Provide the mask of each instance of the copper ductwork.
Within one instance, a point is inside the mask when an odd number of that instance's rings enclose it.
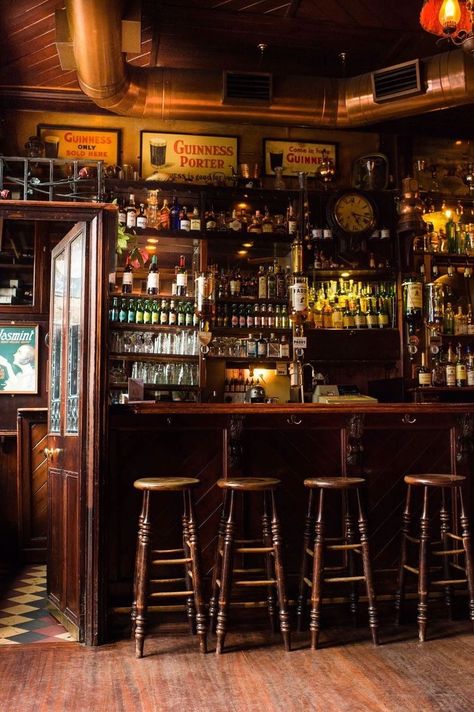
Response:
[[[425,92],[381,104],[373,101],[371,73],[347,79],[308,77],[279,77],[274,80],[273,100],[269,107],[222,103],[222,72],[187,69],[153,68],[138,68],[127,64],[121,52],[121,22],[123,3],[113,0],[66,0],[67,10],[79,83],[84,93],[99,106],[120,115],[168,120],[225,121],[304,126],[319,128],[351,128],[470,103],[474,102],[474,61],[460,50],[439,54],[422,61]]]

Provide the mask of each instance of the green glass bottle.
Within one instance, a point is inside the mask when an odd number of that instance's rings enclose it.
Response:
[[[150,324],[152,315],[151,308],[150,300],[145,300],[143,306],[143,323],[146,324]]]
[[[124,297],[120,303],[120,307],[118,317],[118,321],[121,323],[126,323],[128,319],[128,306],[127,301]]]
[[[135,323],[139,324],[143,324],[144,318],[144,312],[143,303],[141,299],[138,299],[136,303],[135,316]]]
[[[127,318],[127,322],[130,323],[135,323],[136,315],[135,299],[130,299],[128,305]]]
[[[159,301],[155,298],[153,301],[152,299],[151,316],[151,324],[156,325],[160,323],[160,308]]]

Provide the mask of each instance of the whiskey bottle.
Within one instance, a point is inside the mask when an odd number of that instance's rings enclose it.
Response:
[[[467,386],[474,386],[474,354],[471,352],[469,347],[467,347],[466,370]]]
[[[148,222],[147,215],[145,211],[145,207],[144,203],[141,203],[139,209],[138,213],[136,217],[136,227],[141,230],[145,230],[147,228]]]
[[[246,345],[247,357],[250,358],[256,358],[257,356],[257,343],[256,339],[254,339],[253,335],[250,333],[247,340]]]
[[[187,272],[185,264],[185,256],[180,254],[179,259],[179,263],[176,269],[176,296],[187,296]]]
[[[455,368],[456,378],[456,387],[465,387],[467,384],[467,373],[466,364],[463,358],[461,342],[456,345],[456,364]]]
[[[198,207],[194,205],[193,211],[190,218],[190,230],[193,231],[200,232],[202,223]]]
[[[404,308],[404,313],[405,319],[408,325],[409,334],[412,335],[418,330],[422,322],[423,296],[423,284],[417,277],[411,276],[405,280],[403,284]]]
[[[133,268],[130,262],[130,257],[127,257],[127,261],[124,270],[122,278],[122,293],[127,294],[131,294],[133,290]]]
[[[160,211],[159,224],[159,229],[165,231],[170,231],[170,209],[168,205],[168,201],[165,197],[163,200],[163,204]]]
[[[137,213],[134,194],[130,194],[128,203],[125,209],[126,211],[126,229],[132,229],[136,227],[136,223]]]
[[[426,352],[422,351],[421,356],[421,365],[418,370],[418,385],[421,387],[427,387],[432,385],[432,375],[430,369],[426,365],[426,358],[425,353]]]
[[[189,232],[191,228],[191,221],[187,211],[187,207],[183,205],[183,206],[180,212],[179,221],[179,229],[186,232]]]
[[[180,207],[178,203],[178,199],[175,195],[172,200],[172,204],[170,210],[169,216],[170,220],[170,226],[171,230],[178,230],[180,225],[180,211],[181,213]]]
[[[454,387],[456,384],[456,368],[455,357],[453,352],[451,343],[449,343],[448,350],[447,360],[445,368],[446,372],[446,387]]]
[[[155,295],[159,293],[159,272],[157,262],[157,256],[153,254],[152,258],[147,279],[147,294]]]
[[[259,338],[257,341],[257,358],[266,358],[267,356],[267,341],[264,337],[262,333],[260,333]]]
[[[267,299],[267,276],[265,272],[265,269],[263,265],[260,265],[258,272],[258,299]]]
[[[175,302],[174,300],[170,300],[170,304],[168,312],[168,325],[173,326],[175,326],[177,322],[177,311],[175,306]]]

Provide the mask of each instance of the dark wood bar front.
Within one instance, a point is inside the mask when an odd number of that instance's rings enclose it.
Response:
[[[403,478],[407,473],[454,473],[468,476],[466,494],[472,511],[472,489],[474,413],[470,405],[407,404],[340,406],[309,404],[272,405],[176,404],[137,403],[112,407],[110,415],[110,470],[107,483],[105,528],[109,609],[130,605],[136,527],[139,510],[139,498],[133,490],[133,480],[143,476],[191,476],[201,479],[196,494],[205,576],[209,580],[212,568],[222,495],[216,486],[217,479],[232,475],[277,477],[283,481],[279,492],[282,527],[286,546],[289,598],[295,600],[305,516],[304,479],[309,477],[339,475],[364,477],[367,482],[366,492],[371,551],[376,591],[380,599],[392,599],[396,592],[400,529],[405,489]],[[163,530],[171,537],[176,533],[178,519],[171,501],[159,510]],[[255,516],[250,507],[244,514],[244,527],[252,534]],[[336,531],[341,524],[335,510],[328,514],[328,529]],[[334,588],[334,601],[341,594]]]

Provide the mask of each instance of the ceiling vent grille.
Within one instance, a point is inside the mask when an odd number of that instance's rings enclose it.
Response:
[[[374,101],[378,103],[397,99],[404,96],[423,93],[424,90],[421,83],[420,63],[418,59],[380,70],[372,72],[372,85]]]
[[[224,71],[224,83],[223,102],[242,103],[270,104],[272,100],[272,75],[268,73],[255,73]]]

